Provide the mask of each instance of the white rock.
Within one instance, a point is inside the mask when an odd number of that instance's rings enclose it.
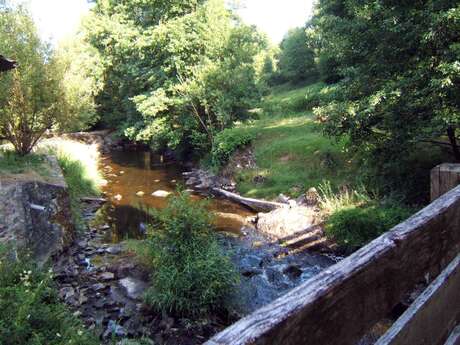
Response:
[[[122,200],[122,195],[118,194],[113,197],[113,198],[118,201]]]
[[[135,194],[139,197],[143,197],[145,194],[145,192],[141,191],[139,191]]]
[[[152,196],[157,197],[161,197],[163,198],[167,197],[173,193],[161,190],[159,190],[152,193]]]

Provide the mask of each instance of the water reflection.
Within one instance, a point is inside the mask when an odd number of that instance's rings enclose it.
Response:
[[[176,191],[178,185],[184,183],[182,173],[185,169],[181,165],[162,156],[142,151],[115,151],[102,158],[102,166],[107,182],[104,191],[109,201],[99,212],[97,220],[99,224],[105,223],[109,225],[111,230],[108,234],[110,242],[118,242],[127,238],[140,239],[145,236],[146,225],[152,219],[145,210],[149,208],[161,209],[167,205],[167,199],[164,195]],[[217,199],[212,199],[209,204],[209,210],[216,213],[215,227],[219,230],[239,234],[241,228],[244,224],[246,216],[253,215],[250,211],[229,201]],[[199,200],[204,198],[198,195],[192,195],[193,198]],[[163,196],[154,196],[153,193]]]

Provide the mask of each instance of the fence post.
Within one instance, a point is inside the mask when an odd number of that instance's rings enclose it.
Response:
[[[454,188],[460,184],[460,164],[445,163],[435,167],[431,171],[431,200],[432,202],[441,196]]]

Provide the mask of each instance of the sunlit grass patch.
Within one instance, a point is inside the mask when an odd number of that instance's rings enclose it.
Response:
[[[327,179],[338,185],[348,183],[351,173],[352,166],[345,157],[344,150],[344,144],[335,142],[323,135],[311,112],[305,112],[288,116],[282,115],[264,114],[259,121],[252,124],[257,139],[253,141],[253,146],[257,164],[257,169],[243,171],[238,178],[239,191],[248,196],[268,198],[272,198],[281,193],[297,196],[312,187],[318,186],[323,180]],[[263,176],[263,182],[255,183],[257,176]]]
[[[80,202],[81,197],[90,196],[96,196],[100,194],[100,187],[103,181],[102,175],[99,170],[99,153],[96,145],[90,145],[71,140],[56,138],[43,141],[39,146],[38,151],[56,156],[69,189],[73,217],[77,227],[81,228],[83,225]]]
[[[24,156],[21,156],[14,152],[9,146],[5,145],[5,146],[0,147],[0,173],[15,174],[19,174],[26,173],[30,171],[35,171],[41,175],[45,176],[49,173],[46,162],[46,158],[44,155],[36,154],[32,154]]]

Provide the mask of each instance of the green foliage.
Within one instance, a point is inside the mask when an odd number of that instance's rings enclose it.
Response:
[[[168,147],[181,151],[184,155],[191,153],[200,156],[209,151],[216,133],[232,125],[235,121],[248,117],[247,109],[251,108],[260,97],[255,60],[267,44],[265,38],[252,28],[243,24],[226,8],[222,0],[196,1],[161,1],[131,0],[118,3],[107,1],[97,1],[96,5],[84,26],[88,42],[98,50],[104,70],[104,81],[103,88],[96,98],[103,121],[110,126],[115,126],[130,139],[147,143],[156,149]]]
[[[86,42],[82,33],[78,33],[70,39],[61,42],[57,50],[54,54],[57,68],[56,73],[58,72],[63,81],[62,85],[65,96],[65,102],[61,102],[61,111],[65,112],[65,117],[59,127],[64,130],[75,131],[86,130],[96,123],[99,118],[97,111],[97,106],[94,98],[103,86],[103,71],[97,50]]]
[[[296,28],[289,31],[281,43],[280,46],[281,51],[279,55],[278,72],[283,80],[286,82],[299,83],[315,79],[318,73],[315,61],[315,55],[314,50],[310,48],[304,26],[303,28]]]
[[[318,103],[317,99],[321,99],[319,94],[325,85],[321,83],[317,83],[301,87],[293,87],[292,85],[288,84],[281,85],[273,88],[271,94],[265,97],[262,103],[262,107],[265,113],[275,115],[283,114],[284,116],[288,115],[301,113],[310,110]]]
[[[319,202],[319,206],[323,215],[327,217],[346,208],[357,207],[371,203],[376,197],[371,195],[362,185],[355,189],[346,188],[344,187],[339,191],[335,191],[330,181],[323,181],[318,187],[320,197]]]
[[[396,205],[387,205],[383,206],[375,203],[371,203],[363,206],[349,206],[341,209],[332,214],[327,221],[325,228],[326,234],[334,239],[341,246],[350,251],[353,251],[379,236],[410,216],[411,212],[407,209]]]
[[[251,142],[257,163],[257,168],[243,171],[237,178],[239,191],[247,196],[272,198],[277,196],[281,193],[298,196],[310,188],[317,186],[325,179],[330,180],[334,186],[339,186],[353,182],[356,174],[356,167],[353,161],[344,150],[345,141],[335,142],[323,135],[320,126],[315,120],[308,108],[306,94],[311,94],[318,91],[327,95],[332,91],[332,87],[321,88],[322,84],[315,84],[304,87],[296,88],[285,85],[274,88],[272,93],[264,99],[260,119],[245,123],[230,130],[234,132],[240,131],[253,133],[257,137]]]
[[[0,12],[0,51],[18,62],[19,66],[15,71],[0,74],[0,88],[5,91],[0,94],[0,136],[11,142],[18,153],[22,155],[28,154],[34,147],[45,132],[50,130],[57,131],[84,129],[95,122],[95,106],[93,102],[93,95],[98,86],[92,85],[92,76],[97,74],[97,65],[94,60],[87,57],[94,57],[94,52],[75,41],[75,46],[81,48],[77,52],[71,51],[66,55],[63,50],[56,55],[48,45],[40,40],[38,33],[30,14],[22,5],[15,6],[5,5],[5,9]]]
[[[61,168],[68,187],[74,224],[79,228],[83,228],[84,224],[81,213],[81,197],[96,196],[100,194],[100,186],[102,182],[102,177],[99,168],[99,154],[95,146],[83,144],[75,141],[60,139],[53,139],[45,143],[39,147],[39,151],[49,154],[55,155]]]
[[[65,306],[60,303],[52,282],[51,275],[39,269],[23,258],[15,258],[14,253],[0,248],[0,310],[0,344],[5,345],[62,345],[66,344],[87,345],[99,344],[97,338],[85,330],[83,324],[67,310]]]
[[[18,62],[19,68],[12,72],[0,74],[0,119],[0,136],[11,142],[18,153],[24,155],[29,153],[46,130],[59,123],[61,116],[57,106],[63,96],[60,86],[61,80],[54,74],[55,68],[53,61],[50,57],[50,50],[39,38],[34,23],[28,12],[22,6],[8,8],[0,12],[0,51]]]
[[[36,154],[24,156],[19,155],[15,152],[7,149],[0,148],[0,172],[6,173],[17,174],[26,172],[31,171],[35,171],[42,174],[46,174],[47,171],[45,162],[46,158],[44,156]]]
[[[412,162],[422,144],[426,146],[438,141],[441,148],[454,156],[450,160],[460,161],[460,150],[457,144],[460,124],[460,104],[458,94],[460,83],[459,63],[460,55],[458,36],[460,28],[460,7],[457,0],[445,0],[385,2],[373,0],[344,2],[339,0],[323,0],[318,3],[313,29],[308,32],[322,59],[334,65],[333,69],[341,79],[333,100],[316,109],[315,114],[325,122],[327,133],[335,137],[346,136],[353,149],[361,153],[363,158],[371,160],[364,164],[375,167],[376,180],[386,181],[385,186],[401,186],[404,194],[404,183],[390,181],[403,177],[394,175],[395,167]],[[409,172],[406,176],[407,184],[415,179]],[[410,166],[404,166],[401,170],[410,171]]]
[[[219,168],[225,165],[228,161],[233,153],[238,149],[243,148],[250,144],[255,137],[255,133],[248,128],[243,129],[235,128],[231,129],[227,129],[217,134],[215,138],[213,147],[211,153],[212,164],[214,168]]]
[[[202,315],[212,310],[222,309],[224,299],[237,282],[237,276],[229,258],[223,254],[213,231],[211,223],[211,215],[202,204],[191,200],[188,194],[180,191],[179,195],[171,198],[167,207],[162,211],[152,211],[156,221],[151,227],[151,234],[148,240],[153,266],[152,287],[147,293],[146,300],[155,307],[163,311],[192,316]]]

